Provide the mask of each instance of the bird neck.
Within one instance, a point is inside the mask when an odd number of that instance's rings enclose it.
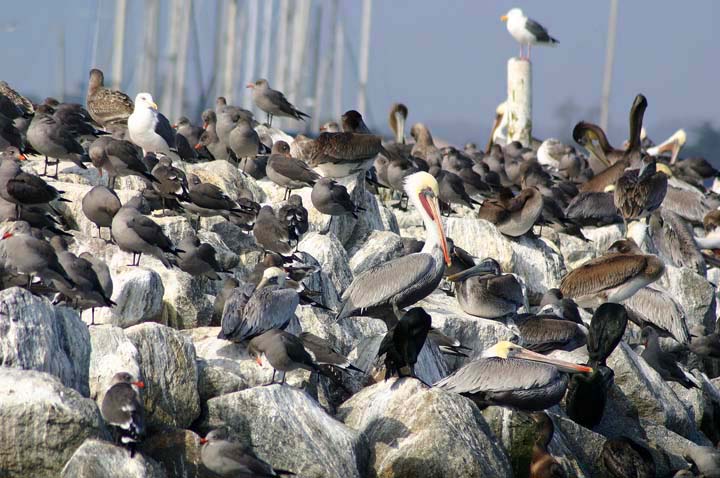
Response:
[[[641,142],[641,133],[645,106],[639,105],[631,109],[629,123],[629,143],[626,151],[632,152],[640,150]]]

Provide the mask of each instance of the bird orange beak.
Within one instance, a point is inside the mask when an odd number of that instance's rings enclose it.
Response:
[[[10,232],[5,232],[2,237],[2,240],[6,239],[13,236],[14,235]]]
[[[207,128],[209,124],[208,122],[204,122],[203,125],[203,129],[207,129]]]
[[[508,20],[508,16],[507,15],[503,15],[499,18],[502,19],[500,20],[504,22]]]
[[[178,123],[172,125],[172,127],[173,129],[177,129],[178,125],[176,124]]]
[[[195,150],[197,150],[201,149],[203,145],[201,143],[197,143],[194,147]]]
[[[145,387],[145,385],[143,381],[136,381],[131,383],[141,389]]]
[[[26,155],[20,153],[17,155],[17,159],[22,161],[27,159]]]
[[[452,264],[445,236],[443,229],[442,222],[437,199],[433,194],[424,191],[420,193],[419,198],[422,205],[425,210],[435,223],[438,229],[438,233],[440,238],[440,243],[447,266]]]
[[[553,365],[563,372],[569,372],[592,373],[593,369],[590,367],[549,357],[538,353],[527,350],[522,350],[514,355],[514,357],[532,361],[545,363]]]
[[[262,360],[263,359],[259,356],[258,355],[255,359],[256,363],[260,366],[262,366],[263,365]]]
[[[250,83],[246,85],[246,88],[253,88],[256,86],[252,83]]]
[[[200,444],[204,444],[208,442],[207,438],[200,438]]]

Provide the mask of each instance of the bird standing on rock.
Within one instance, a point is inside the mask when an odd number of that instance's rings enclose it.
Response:
[[[266,169],[266,173],[269,179],[279,186],[286,188],[283,200],[287,199],[291,190],[306,187],[312,187],[321,176],[310,168],[304,161],[291,157],[289,145],[283,141],[277,141],[273,145],[271,154],[268,159]]]
[[[226,429],[217,429],[208,433],[200,442],[202,446],[200,455],[203,465],[218,476],[224,478],[268,478],[281,475],[294,475],[294,473],[284,470],[275,468],[256,456],[250,448],[228,440],[228,434]]]
[[[135,99],[135,104],[133,112],[128,119],[128,130],[131,141],[142,148],[144,153],[151,152],[162,153],[179,160],[176,149],[175,134],[170,123],[166,117],[158,112],[158,106],[154,101],[150,93],[139,93]]]
[[[145,424],[143,403],[138,390],[144,388],[144,381],[136,380],[129,372],[119,372],[113,376],[109,387],[104,396],[100,409],[103,419],[117,431],[118,442],[130,448],[132,457],[135,452],[135,446],[143,440],[145,433]]]
[[[248,353],[261,367],[265,359],[273,368],[273,376],[269,384],[274,384],[276,371],[282,371],[283,375],[281,384],[285,384],[285,376],[287,372],[302,369],[323,374],[322,370],[305,348],[302,342],[298,337],[279,329],[272,329],[250,340],[248,347]]]
[[[266,79],[260,79],[252,83],[248,84],[247,87],[252,89],[252,98],[255,105],[260,109],[267,113],[268,126],[272,126],[272,120],[274,116],[295,118],[297,120],[304,120],[304,118],[310,118],[310,116],[297,109],[287,100],[282,92],[272,89]]]

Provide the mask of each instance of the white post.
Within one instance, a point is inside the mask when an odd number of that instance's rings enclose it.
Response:
[[[237,15],[238,9],[237,0],[229,0],[226,15],[225,56],[222,95],[226,97],[229,101],[232,94],[236,38],[236,33]]]
[[[263,21],[262,42],[260,76],[261,78],[268,79],[270,62],[270,54],[272,35],[272,24],[274,5],[274,0],[265,0],[264,14]]]
[[[532,118],[532,76],[531,63],[526,60],[521,60],[517,58],[511,58],[508,62],[508,97],[507,101],[506,114],[508,118],[508,142],[515,141],[521,142],[523,146],[529,147],[531,142]]]
[[[59,32],[59,55],[58,66],[59,94],[59,100],[62,102],[65,98],[65,80],[66,74],[65,69],[66,55],[65,32],[65,26],[61,22]]]
[[[369,49],[371,26],[372,0],[364,0],[363,11],[359,60],[359,87],[357,105],[358,110],[361,114],[366,115],[368,70],[369,64]]]
[[[248,7],[249,11],[248,13],[249,19],[248,32],[247,61],[245,67],[245,73],[241,89],[244,93],[244,106],[251,110],[255,109],[251,97],[252,91],[244,86],[256,80],[255,76],[257,43],[259,12],[259,7],[258,0],[249,0]]]
[[[344,31],[342,15],[340,11],[339,0],[336,0],[337,9],[336,12],[337,15],[335,27],[334,52],[333,66],[334,68],[333,80],[334,86],[334,99],[333,101],[334,119],[339,120],[342,114],[343,102],[342,104],[343,88],[344,58]]]
[[[138,91],[154,93],[155,84],[157,57],[157,33],[159,29],[159,0],[146,0],[145,7],[145,15],[144,19],[146,23],[143,26],[144,29],[142,74]]]
[[[112,89],[121,90],[121,85],[123,73],[124,45],[125,28],[127,5],[127,0],[116,0],[115,18],[114,25],[113,53],[112,74]]]
[[[288,23],[289,5],[289,0],[280,0],[278,34],[276,53],[277,60],[274,78],[272,84],[274,88],[280,91],[284,91],[285,85],[287,58],[286,54],[287,50]]]
[[[293,48],[291,57],[290,72],[290,84],[288,90],[288,98],[293,104],[298,104],[300,99],[300,91],[302,67],[305,63],[306,42],[309,19],[310,7],[310,0],[297,0],[293,28]]]
[[[332,59],[330,55],[324,54],[320,56],[318,69],[316,79],[314,97],[314,106],[312,122],[312,131],[317,132],[319,129],[321,118],[323,114],[323,104],[325,97],[324,92],[326,88],[328,78]],[[329,16],[330,20],[330,26],[333,27],[337,17],[338,6],[337,1],[332,3]],[[322,47],[319,37],[316,47],[319,52]],[[329,32],[334,33],[332,27]]]
[[[168,64],[165,73],[165,78],[163,82],[163,94],[161,99],[156,96],[156,102],[159,102],[160,108],[170,121],[174,121],[173,100],[176,96],[176,82],[175,71],[178,54],[178,48],[180,29],[180,22],[183,15],[183,0],[172,0],[170,7],[171,8],[170,25],[168,36],[168,52],[167,56]],[[152,94],[156,94],[153,90]]]
[[[176,95],[172,102],[173,106],[172,112],[173,114],[169,121],[174,121],[183,113],[183,102],[185,90],[189,40],[190,36],[190,21],[193,10],[193,0],[184,0],[185,15],[181,16],[179,28],[179,41],[177,53],[176,70],[175,74],[176,78],[176,86],[175,84]]]
[[[606,53],[604,74],[602,90],[602,97],[600,121],[600,126],[604,131],[608,132],[609,116],[609,107],[615,46],[616,30],[618,10],[618,0],[611,0],[610,7]]]

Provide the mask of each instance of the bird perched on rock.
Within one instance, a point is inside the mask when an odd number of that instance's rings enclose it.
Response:
[[[135,104],[133,112],[128,119],[128,131],[131,141],[142,148],[144,153],[150,152],[163,153],[171,157],[179,159],[176,148],[175,135],[170,123],[166,117],[158,112],[158,106],[154,101],[150,93],[139,93],[135,99]]]
[[[300,239],[309,229],[308,216],[308,211],[303,205],[302,197],[298,195],[294,194],[288,198],[287,202],[280,207],[278,211],[278,217],[280,221],[288,230],[288,236],[290,243],[295,242],[296,252]]]
[[[672,354],[661,349],[659,342],[659,336],[656,330],[649,326],[643,328],[641,336],[645,347],[641,356],[647,363],[651,367],[660,375],[663,380],[677,382],[689,389],[694,387],[701,388],[696,378],[691,374],[680,367],[676,359]]]
[[[312,354],[314,361],[321,365],[325,365],[347,371],[363,372],[350,362],[348,358],[333,348],[331,344],[326,340],[309,332],[302,332],[299,337],[306,350]]]
[[[503,274],[499,264],[493,258],[489,258],[476,265],[456,274],[447,277],[449,281],[456,283],[455,294],[461,308],[467,313],[474,316],[493,319],[515,313],[524,303],[524,298],[522,288],[516,277],[511,274]]]
[[[561,464],[550,454],[548,448],[554,434],[554,425],[551,418],[543,411],[538,413],[533,413],[531,417],[535,423],[537,428],[537,436],[533,445],[529,478],[568,478]]]
[[[139,266],[141,255],[145,253],[152,255],[162,262],[165,267],[171,268],[171,263],[163,254],[167,253],[177,256],[181,251],[173,245],[171,241],[165,234],[160,226],[140,211],[143,207],[143,196],[136,196],[127,202],[115,215],[111,224],[111,230],[112,236],[121,250],[133,253],[133,260],[131,266]]]
[[[87,109],[93,120],[105,128],[115,125],[127,125],[128,118],[133,112],[134,105],[132,100],[129,96],[122,92],[108,89],[104,87],[104,76],[102,71],[98,69],[91,69],[89,76],[89,80],[86,101]]]
[[[352,215],[356,220],[358,217],[358,212],[366,210],[353,202],[345,186],[339,184],[330,178],[320,178],[315,184],[311,193],[311,202],[316,209],[323,214],[331,216],[330,220],[320,233],[324,234],[329,231],[333,216],[337,216]]]
[[[267,113],[268,126],[272,126],[272,119],[274,116],[295,118],[297,120],[304,120],[304,118],[310,118],[310,116],[297,109],[287,100],[282,92],[270,88],[268,81],[264,79],[260,79],[252,83],[248,84],[247,87],[252,89],[252,96],[254,104],[260,109]]]
[[[136,379],[129,372],[119,372],[113,376],[109,387],[105,393],[100,409],[103,419],[116,430],[118,442],[130,448],[132,457],[135,450],[135,446],[143,440],[145,433],[144,406],[138,390],[144,388],[144,382]]]
[[[273,367],[273,375],[270,384],[274,383],[276,371],[284,372],[281,384],[285,384],[285,376],[287,372],[301,369],[326,375],[305,348],[299,338],[289,333],[279,329],[271,329],[249,341],[247,352],[262,367],[264,359]]]
[[[225,428],[213,430],[200,440],[202,446],[200,454],[203,465],[218,476],[225,478],[235,478],[272,477],[282,475],[294,475],[294,473],[284,470],[275,468],[256,456],[250,448],[228,440],[228,434]]]
[[[82,201],[82,210],[84,214],[98,229],[98,237],[102,238],[102,227],[110,228],[115,215],[122,206],[119,198],[113,190],[101,185],[95,186],[84,195]]]
[[[642,165],[639,171],[633,170],[626,171],[616,182],[614,190],[614,203],[623,218],[626,234],[628,230],[627,225],[629,221],[646,217],[661,206],[667,192],[668,178],[666,174],[656,170],[656,163],[654,158],[648,156],[642,159]]]
[[[104,170],[109,175],[108,185],[111,189],[115,189],[115,182],[117,177],[134,176],[140,177],[152,183],[158,182],[157,180],[150,172],[144,161],[141,152],[137,146],[129,141],[106,136],[97,139],[90,145],[89,154],[91,161],[98,170],[101,177]]]
[[[273,145],[271,154],[268,159],[266,167],[266,173],[269,179],[278,185],[286,188],[283,200],[287,198],[292,189],[299,189],[305,187],[312,187],[321,176],[310,168],[304,161],[291,157],[289,145],[283,141],[277,141]]]
[[[223,271],[218,263],[216,257],[216,251],[210,244],[202,243],[195,235],[188,235],[181,240],[178,244],[178,248],[181,252],[178,253],[178,260],[177,264],[179,268],[193,276],[199,276],[206,277],[212,280],[220,280],[218,273]]]
[[[524,15],[523,11],[519,8],[513,8],[500,18],[502,21],[507,22],[507,30],[520,45],[520,59],[525,59],[530,60],[530,54],[531,46],[536,44],[553,46],[559,43],[555,38],[551,37],[545,27]],[[523,56],[522,45],[527,45],[527,57]]]
[[[299,303],[299,297],[296,291],[285,287],[286,276],[285,271],[277,267],[269,267],[264,272],[261,281],[254,290],[251,284],[239,286],[235,291],[226,301],[222,317],[222,325],[218,338],[232,341],[238,343],[254,338],[271,329],[285,329],[295,315],[295,311]]]
[[[62,159],[71,161],[83,170],[88,168],[82,163],[87,157],[83,148],[77,141],[70,130],[65,126],[54,119],[49,108],[41,105],[36,111],[27,132],[27,138],[32,147],[41,154],[45,156],[45,167],[43,175],[47,175],[47,169],[49,158],[55,158],[56,171],[53,177],[57,179],[59,162]]]
[[[414,307],[404,314],[395,326],[389,330],[382,341],[378,352],[378,356],[386,355],[384,360],[386,369],[385,380],[396,374],[400,377],[407,376],[416,378],[415,367],[419,356],[431,327],[431,316],[420,307]]]
[[[258,213],[253,228],[253,235],[256,243],[266,251],[271,251],[283,255],[292,254],[293,247],[290,242],[289,230],[283,222],[276,216],[272,206],[268,205],[263,205]]]

